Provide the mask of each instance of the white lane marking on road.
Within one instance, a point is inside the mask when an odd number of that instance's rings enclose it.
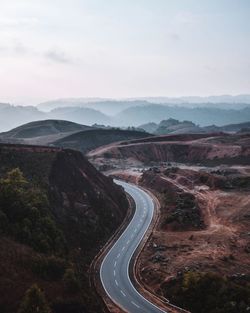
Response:
[[[144,300],[145,301],[155,308],[159,310],[163,313],[166,312],[161,310],[155,305],[142,296],[135,288],[130,281],[131,285],[133,291],[142,297]],[[112,299],[111,295],[108,293],[105,287],[103,280],[102,270],[104,262],[110,254],[111,250],[110,250],[108,254],[106,256],[102,264],[101,265],[101,280],[105,290],[109,297]],[[128,192],[130,193],[131,191],[132,197],[134,192],[135,195],[135,193],[132,188],[128,188],[126,183],[124,183],[122,184],[126,186]],[[152,215],[151,217],[152,212],[150,211],[148,212],[149,216],[149,220],[150,218],[149,225],[152,220]],[[131,262],[131,259],[134,252],[138,245],[134,247],[133,252],[130,257],[128,264]],[[148,226],[143,233],[142,237],[144,236],[148,228]],[[127,268],[127,277],[129,277],[128,272],[128,265]],[[154,202],[150,201],[149,206],[149,208],[152,203]],[[135,306],[138,304],[134,303]],[[113,247],[114,248],[115,244]],[[133,190],[133,193],[132,192]]]
[[[117,261],[114,262],[114,267],[116,267],[117,263]]]
[[[136,302],[131,301],[132,304],[138,308],[140,308],[140,306],[135,303]]]
[[[126,296],[126,295],[121,289],[120,291],[125,298]]]
[[[114,269],[114,276],[116,276],[116,271]]]
[[[115,278],[115,283],[117,287],[118,285],[118,283],[116,279]]]
[[[122,251],[125,249],[125,246],[123,246]]]
[[[120,252],[117,256],[118,259],[120,256]]]
[[[129,239],[127,242],[127,246],[130,242],[130,241]]]

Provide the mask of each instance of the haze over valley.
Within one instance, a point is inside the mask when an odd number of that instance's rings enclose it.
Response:
[[[239,97],[230,97],[231,102],[225,103],[210,102],[206,103],[202,102],[198,104],[194,102],[180,102],[179,104],[171,103],[153,103],[146,100],[107,100],[103,101],[95,100],[89,100],[81,101],[77,99],[54,101],[43,103],[36,106],[16,106],[5,103],[0,103],[0,131],[7,131],[13,128],[32,121],[51,119],[56,119],[65,120],[90,126],[94,124],[117,127],[126,127],[133,126],[137,127],[143,124],[153,122],[158,124],[161,120],[171,118],[179,120],[187,120],[202,126],[207,126],[214,124],[221,126],[228,124],[246,122],[250,120],[250,97],[242,96],[246,103],[237,102]]]

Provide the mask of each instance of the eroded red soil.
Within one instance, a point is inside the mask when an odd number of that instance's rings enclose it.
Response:
[[[161,284],[187,271],[194,270],[205,272],[214,272],[229,276],[236,275],[250,275],[250,199],[249,190],[250,192],[249,167],[240,167],[217,169],[205,169],[201,170],[194,167],[185,167],[182,169],[158,170],[151,169],[132,180],[149,189],[157,196],[161,203],[160,217],[151,237],[140,256],[138,264],[140,279],[142,283],[154,293],[161,294]],[[166,197],[173,197],[182,193],[194,195],[196,203],[204,223],[204,227],[194,227],[192,223],[189,225],[173,222],[166,225],[165,221],[172,213],[171,204]],[[131,180],[132,172],[123,172],[122,177]],[[174,231],[172,224],[175,223]]]

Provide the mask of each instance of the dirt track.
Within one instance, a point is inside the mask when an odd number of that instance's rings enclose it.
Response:
[[[245,274],[250,274],[249,245],[250,245],[249,226],[249,219],[245,217],[250,216],[250,202],[249,191],[239,189],[227,191],[216,188],[208,188],[207,186],[197,185],[187,178],[190,169],[186,172],[184,171],[173,178],[166,177],[165,175],[157,174],[163,182],[165,181],[175,186],[184,192],[193,194],[197,200],[203,216],[206,227],[204,229],[184,231],[170,231],[161,227],[161,222],[165,215],[164,211],[162,211],[158,224],[153,232],[152,236],[142,252],[138,265],[142,283],[149,287],[152,292],[159,294],[161,285],[165,281],[174,277],[180,272],[184,272],[189,270],[210,271],[216,272],[224,275]],[[140,174],[129,171],[123,172],[119,174],[125,179],[131,180],[140,184],[146,185],[148,183],[140,181]],[[157,186],[154,186],[153,192],[161,199],[160,195],[157,191]],[[241,170],[241,173],[248,173],[248,169]]]

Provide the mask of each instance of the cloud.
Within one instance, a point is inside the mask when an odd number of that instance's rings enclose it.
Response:
[[[7,28],[20,27],[25,26],[25,27],[29,26],[33,26],[32,27],[38,23],[38,19],[33,17],[14,18],[1,17],[0,18],[0,28]]]
[[[24,57],[40,58],[48,60],[51,62],[61,64],[71,64],[75,61],[68,56],[62,51],[53,49],[52,49],[45,51],[39,51],[27,46],[21,42],[18,41],[8,45],[0,45],[0,56],[5,57],[11,57],[15,58]]]
[[[200,19],[199,16],[196,15],[189,11],[184,11],[177,13],[174,18],[174,22],[179,25],[185,25],[196,24],[198,23]]]
[[[9,56],[7,57],[14,56],[19,56],[30,55],[34,54],[34,51],[20,42],[13,42],[12,44],[8,44],[4,45],[5,44],[0,45],[0,55],[5,56]]]
[[[173,42],[177,42],[181,40],[181,36],[179,34],[172,32],[173,33],[169,33],[169,36]]]
[[[61,63],[68,64],[73,63],[73,60],[67,56],[66,55],[64,52],[56,50],[50,50],[45,53],[44,52],[44,57],[53,62],[57,63]]]

